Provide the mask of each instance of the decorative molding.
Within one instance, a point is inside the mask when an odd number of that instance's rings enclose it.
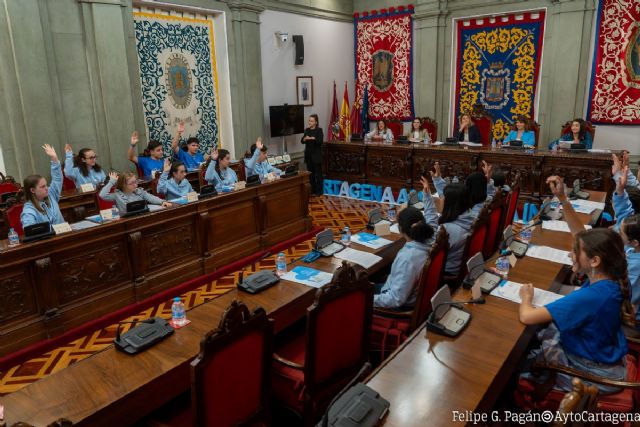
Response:
[[[33,301],[29,301],[30,298],[27,289],[27,282],[23,273],[7,277],[0,279],[0,322],[26,314],[33,313],[35,309]]]
[[[77,0],[78,3],[92,3],[110,5],[116,6],[127,7],[128,3],[127,0]]]
[[[348,12],[333,11],[315,7],[274,0],[265,0],[264,2],[266,9],[276,11],[301,15],[317,18],[343,22],[353,22],[353,9]]]

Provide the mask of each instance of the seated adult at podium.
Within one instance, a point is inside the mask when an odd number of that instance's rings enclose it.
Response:
[[[187,172],[183,163],[179,161],[175,161],[172,163],[169,159],[165,159],[162,173],[159,179],[157,187],[157,192],[166,196],[168,200],[176,199],[187,196],[187,194],[193,191],[193,189],[190,183],[186,178]]]
[[[367,132],[366,138],[375,141],[379,141],[392,142],[394,138],[392,131],[387,127],[384,120],[379,120],[376,125],[375,129],[368,133]]]
[[[583,119],[577,118],[572,121],[570,132],[564,134],[559,138],[549,144],[548,148],[551,150],[562,149],[566,149],[570,148],[571,144],[584,144],[586,149],[592,149],[592,139],[591,135],[587,130],[586,122]]]
[[[431,143],[429,133],[422,127],[422,123],[419,118],[415,118],[412,122],[411,129],[405,135],[409,141],[416,143],[420,143],[422,142],[427,143]]]
[[[216,189],[221,190],[225,187],[233,187],[238,180],[235,171],[229,167],[230,161],[230,152],[224,148],[219,150],[215,150],[212,155],[212,160],[209,165],[205,174],[205,179],[210,185],[214,185]]]
[[[385,283],[376,287],[376,292],[374,296],[374,307],[391,308],[414,307],[416,299],[416,284],[420,277],[430,249],[433,244],[433,237],[438,226],[438,217],[434,202],[429,191],[426,179],[421,178],[424,190],[424,214],[414,207],[408,207],[402,210],[398,216],[398,222],[400,233],[406,242],[402,249],[397,254]]]
[[[245,155],[245,173],[247,178],[253,175],[258,175],[262,181],[269,173],[273,173],[277,176],[283,174],[281,170],[270,165],[267,160],[267,148],[263,143],[260,137],[256,141],[256,143],[251,145],[250,150]]]
[[[161,205],[164,207],[169,207],[173,205],[149,193],[143,189],[138,187],[138,179],[135,173],[129,172],[125,172],[119,175],[114,171],[109,174],[110,181],[101,189],[99,195],[102,199],[115,202],[118,209],[121,214],[126,213],[126,205],[131,202],[145,200],[148,204],[157,205]],[[116,189],[112,194],[111,189],[115,185]]]
[[[527,148],[535,148],[535,133],[529,129],[529,121],[526,117],[522,116],[517,116],[515,123],[515,129],[510,131],[506,138],[505,137],[504,145],[510,145],[510,141],[522,141],[522,145]]]
[[[95,188],[106,180],[106,176],[100,165],[96,163],[97,156],[95,151],[89,148],[82,148],[74,158],[72,147],[70,144],[65,144],[65,161],[64,172],[67,178],[71,179],[75,184],[78,189],[84,184],[92,184]]]
[[[137,155],[135,148],[139,140],[139,134],[135,130],[132,134],[128,151],[128,160],[129,160],[137,164],[142,171],[143,178],[153,179],[154,172],[163,170],[164,163],[163,156],[164,155],[162,145],[159,141],[153,140],[149,141],[141,157]]]
[[[475,125],[469,114],[465,113],[460,116],[459,123],[459,127],[457,135],[458,141],[465,142],[482,143],[480,133],[478,129]]]
[[[630,293],[624,245],[620,236],[612,230],[604,228],[579,231],[574,237],[572,272],[584,275],[589,279],[582,287],[558,300],[541,307],[533,307],[532,302],[535,291],[532,284],[524,284],[520,290],[521,304],[519,310],[520,321],[526,325],[552,323],[538,335],[542,347],[530,353],[529,358],[562,365],[615,380],[626,380],[626,370],[624,358],[627,353],[627,344],[623,331],[623,324],[634,325],[634,312],[629,299]],[[554,387],[567,391],[571,390],[571,377],[558,373]],[[564,186],[561,180],[551,177],[549,182],[555,195],[559,195],[565,191],[555,187]],[[602,394],[616,392],[617,388],[595,384]],[[535,381],[541,379],[525,372],[525,378]],[[572,207],[565,196],[562,205]]]
[[[51,184],[48,188],[45,178],[39,175],[30,175],[25,178],[23,182],[24,195],[26,200],[20,218],[23,228],[31,225],[45,222],[49,222],[51,225],[63,223],[64,219],[59,208],[59,200],[61,195],[63,178],[62,173],[61,166],[54,148],[48,144],[44,144],[43,148],[46,154],[50,157],[51,163]]]

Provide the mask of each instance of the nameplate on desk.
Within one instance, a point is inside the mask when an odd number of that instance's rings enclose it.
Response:
[[[283,162],[283,157],[281,156],[276,156],[275,159],[276,164],[279,164]]]
[[[190,192],[186,194],[187,202],[194,202],[198,201],[198,194],[195,192]]]
[[[291,160],[291,158],[289,154],[284,154],[282,157],[285,163],[286,162],[290,162]]]
[[[236,183],[235,182],[234,189],[236,190],[240,190],[245,189],[246,185],[246,181],[240,181]]]
[[[91,192],[95,190],[95,188],[93,184],[91,183],[84,183],[86,184],[81,184],[80,189],[82,193]]]
[[[376,223],[374,227],[374,233],[378,236],[385,236],[391,234],[390,229],[390,224],[387,222],[382,221],[377,223]]]
[[[267,160],[270,166],[271,164],[272,166],[276,164],[276,161],[274,157],[269,157]]]
[[[517,262],[517,258],[516,257],[513,253],[509,255],[509,260],[511,268],[515,267]]]
[[[105,221],[114,219],[113,218],[113,214],[111,209],[105,209],[100,211],[100,217]]]
[[[52,226],[55,233],[57,235],[73,231],[69,223],[67,222],[62,222],[64,223],[55,224]]]

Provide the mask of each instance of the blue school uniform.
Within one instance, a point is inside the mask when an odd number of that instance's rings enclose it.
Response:
[[[261,180],[268,174],[272,172],[278,175],[282,174],[281,170],[272,166],[266,160],[262,162],[256,162],[260,154],[260,150],[257,148],[251,158],[244,159],[245,163],[245,167],[246,177],[258,174]]]
[[[64,172],[66,177],[74,181],[76,188],[80,188],[81,185],[89,183],[94,185],[95,187],[104,182],[106,178],[106,176],[103,170],[97,171],[92,168],[88,170],[88,175],[84,176],[78,167],[75,167],[73,161],[73,153],[69,152],[65,152],[65,163]]]
[[[160,159],[156,160],[150,157],[144,156],[140,156],[137,160],[138,165],[142,171],[143,177],[148,178],[153,178],[152,172],[157,171],[162,171],[164,166],[164,159]]]
[[[43,201],[39,203],[44,212],[38,210],[31,201],[27,201],[24,205],[20,218],[23,228],[30,225],[44,222],[48,222],[52,225],[65,222],[59,207],[59,200],[61,195],[63,179],[60,162],[51,162],[51,181],[48,194],[49,206]]]
[[[203,154],[199,151],[193,156],[187,151],[179,149],[177,155],[178,159],[183,162],[185,166],[188,171],[197,170],[201,164],[205,161]]]
[[[524,131],[520,139],[523,143],[524,146],[535,147],[535,133],[532,131]],[[511,130],[505,139],[505,143],[509,144],[509,142],[514,140],[518,140],[517,134],[517,130]]]
[[[237,176],[234,170],[228,167],[224,170],[220,169],[220,173],[219,175],[215,168],[218,161],[212,160],[207,169],[205,175],[205,179],[210,185],[214,185],[218,188],[227,187],[231,187],[238,181]]]
[[[180,183],[177,183],[173,177],[169,179],[168,176],[168,172],[163,172],[160,177],[157,187],[157,192],[161,194],[166,195],[167,200],[171,200],[180,198],[185,196],[189,193],[193,191],[192,187],[190,183],[187,179],[183,179]]]

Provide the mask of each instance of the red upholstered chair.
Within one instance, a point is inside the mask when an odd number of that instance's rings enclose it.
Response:
[[[62,185],[63,190],[75,190],[76,188],[75,182],[66,176],[66,174],[64,174],[64,165],[63,168],[63,187]]]
[[[483,249],[483,255],[484,259],[490,258],[497,249],[501,241],[501,237],[503,233],[504,227],[503,228],[506,206],[506,199],[503,195],[502,189],[497,189],[496,193],[489,204],[489,219],[487,225],[487,229],[485,241]]]
[[[135,166],[137,175],[140,179],[145,179],[144,172],[141,166],[136,162],[131,161]]]
[[[6,222],[10,228],[14,228],[15,231],[21,236],[23,235],[23,231],[22,224],[20,218],[23,208],[23,204],[19,203],[12,206],[5,210],[5,214]]]
[[[392,119],[385,120],[387,126],[392,132],[395,140],[396,139],[401,135],[404,135],[403,128],[403,124],[401,120],[396,118],[392,118]]]
[[[435,120],[428,117],[420,118],[423,129],[427,131],[430,137],[431,141],[437,141],[438,124]]]
[[[198,176],[200,188],[208,184],[205,178],[206,172],[208,167],[210,163],[210,160],[199,166]]]
[[[483,145],[490,145],[493,137],[492,131],[493,125],[493,118],[485,109],[481,104],[475,104],[471,113],[471,117],[474,123],[477,127],[481,137]]]
[[[585,121],[587,131],[590,135],[593,142],[594,139],[595,133],[596,128],[591,122],[587,121]],[[561,135],[563,135],[567,133],[571,133],[571,125],[573,121],[571,120],[572,121],[568,121],[562,126]]]
[[[596,409],[601,412],[624,413],[633,412],[636,408],[635,402],[639,402],[640,392],[640,384],[638,374],[638,361],[630,354],[626,355],[627,372],[627,381],[610,380],[596,375],[583,372],[576,369],[549,363],[534,363],[533,369],[545,370],[570,375],[594,383],[615,386],[623,389],[613,394],[599,395],[596,401]],[[554,389],[542,395],[532,382],[520,378],[517,384],[514,397],[517,405],[525,410],[553,411],[557,410],[564,396],[564,392]]]
[[[99,210],[111,209],[115,204],[115,202],[113,202],[103,199],[99,196],[99,191],[96,191],[95,195],[96,199],[96,201]],[[110,193],[114,192],[116,188],[115,185],[111,188]]]
[[[417,285],[415,306],[412,310],[402,311],[374,307],[374,311],[372,324],[371,347],[372,351],[380,351],[382,359],[386,353],[393,351],[420,325],[425,321],[428,315],[432,311],[431,299],[443,283],[443,278],[448,250],[448,236],[445,227],[440,227]]]
[[[8,193],[14,193],[19,191],[21,187],[20,186],[20,185],[14,182],[0,182],[0,195]]]
[[[154,426],[205,426],[228,427],[243,425],[269,425],[269,409],[271,374],[273,326],[264,309],[258,307],[251,314],[245,304],[235,300],[225,311],[217,328],[204,335],[200,345],[200,353],[191,364],[191,405],[169,405],[152,415],[146,424]]]
[[[337,269],[330,284],[318,289],[314,303],[307,311],[305,335],[299,334],[281,345],[276,345],[273,368],[273,392],[278,402],[302,415],[304,425],[312,426],[322,414],[331,400],[349,381],[367,361],[373,301],[373,288],[368,281],[366,273],[358,267],[354,267],[343,261],[342,266]]]
[[[513,222],[514,215],[516,211],[520,194],[520,176],[521,175],[517,174],[511,187],[511,190],[507,198],[507,206],[505,212],[505,217],[504,217],[502,230]]]

